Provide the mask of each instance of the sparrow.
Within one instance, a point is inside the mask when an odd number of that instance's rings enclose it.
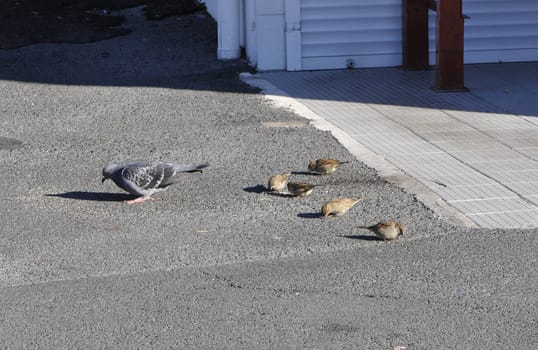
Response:
[[[308,171],[324,175],[330,174],[336,170],[341,164],[349,163],[349,161],[341,161],[333,159],[323,158],[312,161],[308,166]]]
[[[377,236],[385,241],[390,241],[396,239],[399,235],[403,235],[407,228],[405,224],[402,224],[395,221],[390,220],[370,226],[362,226],[358,227],[368,229],[375,233]]]
[[[321,209],[323,217],[327,218],[329,215],[342,216],[351,208],[356,204],[364,200],[365,198],[356,199],[350,198],[333,198],[324,204]]]
[[[268,186],[267,187],[269,191],[274,191],[280,193],[284,192],[287,187],[288,179],[288,178],[291,174],[291,172],[287,172],[289,173],[286,173],[275,175],[270,178],[268,182]]]
[[[103,168],[102,173],[102,182],[104,183],[107,179],[111,179],[116,185],[131,194],[138,196],[136,199],[125,201],[127,204],[140,203],[149,200],[153,200],[152,194],[166,189],[179,180],[179,173],[186,172],[200,172],[209,164],[191,164],[181,165],[172,163],[157,161],[152,162],[148,161],[142,161],[124,165],[110,164]]]
[[[293,196],[298,197],[302,197],[310,195],[313,191],[316,186],[318,186],[319,185],[314,185],[304,182],[289,182],[287,185],[287,189],[289,193]]]

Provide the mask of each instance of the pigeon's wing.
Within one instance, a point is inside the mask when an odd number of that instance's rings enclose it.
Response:
[[[122,177],[127,181],[135,185],[142,190],[152,190],[158,188],[166,177],[166,175],[171,176],[169,166],[166,166],[166,163],[156,162],[140,162],[138,163],[133,163],[126,165],[122,171]],[[173,167],[170,169],[175,174]]]
[[[175,183],[180,179],[179,174],[180,173],[202,172],[202,168],[203,169],[209,166],[207,163],[203,164],[183,164],[165,163],[161,163],[164,173],[164,177],[159,187],[166,187]]]
[[[161,182],[158,187],[163,187],[163,188],[173,184],[178,181],[178,177],[176,176],[178,172],[178,170],[177,165],[170,163],[160,163],[161,166],[163,170],[163,177]]]
[[[210,165],[208,163],[200,164],[173,164],[169,163],[169,165],[173,167],[176,172],[202,172],[202,169],[206,168]]]

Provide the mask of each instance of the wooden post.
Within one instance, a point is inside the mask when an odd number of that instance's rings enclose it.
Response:
[[[467,91],[464,85],[464,18],[462,12],[462,0],[437,0],[437,28],[436,57],[437,69],[435,90],[440,91]]]
[[[427,0],[403,0],[402,8],[403,28],[403,69],[410,70],[426,70],[429,66],[429,54],[428,25],[428,10],[429,6]]]

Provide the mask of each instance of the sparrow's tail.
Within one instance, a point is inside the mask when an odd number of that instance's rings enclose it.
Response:
[[[349,161],[340,161],[337,163],[342,164],[346,164],[351,162]]]
[[[210,165],[207,163],[203,164],[193,164],[179,165],[175,165],[175,170],[178,172],[202,172],[202,169],[206,168]]]

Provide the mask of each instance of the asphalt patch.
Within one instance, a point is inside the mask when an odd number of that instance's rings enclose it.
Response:
[[[0,150],[9,150],[11,151],[23,147],[23,142],[19,140],[12,138],[4,137],[0,137]]]

